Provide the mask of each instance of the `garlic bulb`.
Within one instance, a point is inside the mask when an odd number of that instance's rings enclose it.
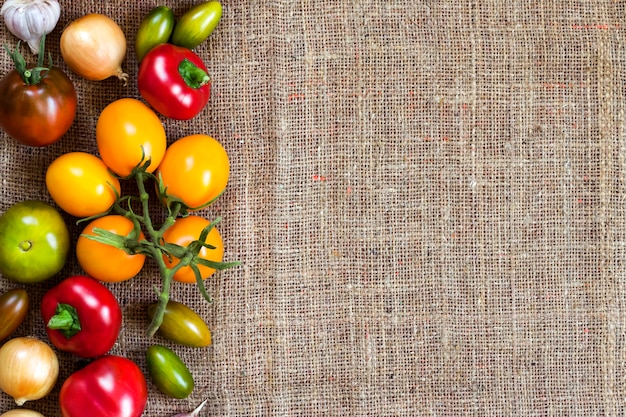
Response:
[[[39,53],[41,37],[45,34],[49,34],[55,27],[60,17],[60,6],[57,0],[6,0],[0,10],[0,14],[4,17],[5,23],[10,32],[22,40],[27,42],[31,50],[35,54]]]

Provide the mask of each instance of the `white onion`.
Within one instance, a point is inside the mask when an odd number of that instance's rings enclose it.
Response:
[[[98,81],[115,76],[126,83],[128,79],[128,74],[124,73],[121,67],[126,55],[127,44],[124,33],[115,21],[104,15],[96,13],[92,13],[72,21],[64,30],[61,36],[60,43],[61,54],[70,69],[83,78],[94,81]]]
[[[59,365],[57,355],[50,346],[34,337],[17,337],[6,342],[0,349],[0,389],[14,398],[17,405],[21,406],[27,401],[43,398],[51,391],[58,377]]]
[[[14,409],[6,412],[1,415],[0,416],[1,417],[45,417],[45,416],[38,412],[33,410],[21,408],[17,409]]]

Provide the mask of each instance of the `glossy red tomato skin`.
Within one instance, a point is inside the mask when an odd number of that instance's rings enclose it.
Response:
[[[108,355],[94,360],[84,367],[70,375],[62,385],[60,393],[60,405],[62,417],[83,417],[87,415],[91,417],[140,417],[144,411],[147,401],[148,392],[146,380],[139,367],[131,360],[120,356]]]
[[[155,47],[146,54],[141,62],[138,75],[138,88],[141,95],[156,111],[169,118],[180,120],[187,120],[191,119],[201,112],[208,102],[211,92],[211,86],[210,82],[198,88],[190,87],[178,70],[182,61],[187,60],[208,74],[206,67],[201,58],[189,49],[167,43],[163,43]]]
[[[49,145],[60,139],[69,129],[75,119],[77,104],[77,95],[73,83],[64,72],[53,66],[47,74],[37,85],[26,85],[17,71],[13,70],[0,80],[0,127],[17,141],[28,146],[41,147]]]
[[[78,275],[66,278],[46,293],[42,299],[41,310],[42,318],[45,324],[54,316],[59,303],[69,305],[75,308],[82,329],[68,339],[60,330],[49,329],[46,325],[46,331],[50,340],[54,346],[61,350],[75,354],[84,358],[94,358],[108,353],[115,343],[121,330],[122,322],[122,312],[117,300],[111,291],[98,281],[90,277]]]

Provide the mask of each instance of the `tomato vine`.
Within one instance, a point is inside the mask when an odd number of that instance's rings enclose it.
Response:
[[[147,330],[147,334],[150,338],[157,332],[162,322],[165,309],[170,298],[170,291],[174,275],[179,269],[189,266],[194,272],[199,291],[208,302],[213,302],[206,288],[198,266],[203,265],[216,270],[222,270],[239,265],[239,262],[218,262],[205,259],[198,255],[203,248],[212,250],[216,248],[205,241],[211,230],[222,220],[218,217],[202,230],[198,239],[185,246],[164,242],[163,235],[179,217],[188,215],[189,209],[179,198],[169,195],[160,178],[146,170],[150,164],[150,159],[135,168],[131,174],[123,179],[127,180],[134,179],[137,185],[138,195],[119,196],[109,211],[97,217],[113,212],[131,220],[134,226],[132,231],[125,237],[100,228],[93,228],[94,235],[82,235],[85,237],[123,250],[129,254],[143,254],[153,259],[158,267],[161,279],[161,288],[155,288],[158,301],[157,309]],[[157,198],[167,211],[165,218],[160,225],[155,225],[152,216],[151,197],[146,188],[146,182],[156,183]],[[168,266],[164,258],[178,258],[178,263]],[[136,212],[136,203],[140,204],[140,213]],[[138,239],[143,230],[145,239]],[[80,221],[94,219],[90,217]]]

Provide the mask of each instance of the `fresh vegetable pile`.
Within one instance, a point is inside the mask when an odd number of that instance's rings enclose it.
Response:
[[[171,399],[187,398],[195,389],[193,375],[174,349],[154,343],[145,352],[147,376],[133,360],[110,354],[123,327],[123,312],[109,285],[118,285],[137,276],[149,261],[159,269],[160,285],[144,314],[151,321],[145,336],[149,338],[158,333],[174,345],[204,349],[211,344],[211,333],[203,319],[186,305],[169,298],[172,285],[195,284],[202,296],[211,301],[203,282],[217,271],[236,266],[237,262],[224,262],[224,246],[218,227],[220,219],[206,219],[202,212],[225,192],[230,173],[229,157],[221,143],[203,131],[168,141],[164,124],[169,120],[189,120],[201,114],[211,97],[211,80],[205,63],[193,50],[210,36],[222,17],[222,5],[217,0],[195,4],[178,19],[166,5],[155,7],[136,25],[135,50],[138,60],[137,97],[121,97],[107,104],[97,118],[95,132],[96,154],[77,149],[60,155],[45,168],[45,185],[51,201],[21,201],[0,215],[0,273],[6,279],[23,286],[0,293],[0,389],[19,405],[48,396],[56,384],[60,383],[59,409],[63,417],[78,417],[88,410],[91,417],[141,417],[148,400],[148,381]],[[30,68],[18,45],[13,49],[4,47],[16,68],[0,80],[0,128],[23,146],[42,147],[58,141],[69,131],[80,108],[73,82],[45,53],[46,37],[58,24],[61,8],[57,0],[6,0],[0,11],[10,32],[26,43],[38,61]],[[61,57],[73,74],[93,83],[114,76],[126,84],[130,76],[121,69],[127,52],[126,34],[111,17],[92,12],[67,24],[60,35]],[[38,308],[48,339],[12,336],[32,308]],[[60,382],[58,352],[77,356],[87,364]],[[32,306],[27,286],[55,277],[60,281],[46,292],[39,306]],[[72,247],[83,275],[60,277]],[[61,211],[74,218],[83,231],[73,239]],[[0,416],[42,416],[33,410],[18,408]],[[197,415],[206,401],[186,415]]]

